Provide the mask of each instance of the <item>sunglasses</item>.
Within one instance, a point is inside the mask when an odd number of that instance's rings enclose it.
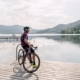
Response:
[[[25,29],[26,31],[31,29]]]

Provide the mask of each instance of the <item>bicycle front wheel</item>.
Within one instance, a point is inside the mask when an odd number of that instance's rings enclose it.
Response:
[[[31,63],[30,64],[30,60],[28,58],[29,55],[31,57],[32,62],[33,62],[33,55],[32,53],[31,56],[30,55],[31,54],[26,54],[23,60],[23,67],[28,73],[32,73],[36,71],[40,66],[40,59],[38,55],[36,54],[34,54],[35,56],[35,63],[37,67],[35,68],[33,67],[33,63]]]

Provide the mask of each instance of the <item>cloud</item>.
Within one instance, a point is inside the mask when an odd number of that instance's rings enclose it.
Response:
[[[63,22],[63,24],[67,23],[80,19],[80,15],[79,17],[80,11],[79,12],[80,8],[80,1],[78,0],[0,0],[0,24],[7,25],[12,25],[17,24],[25,26],[26,25],[30,26],[37,29],[44,29],[50,27],[55,27],[53,26],[57,25],[61,23],[62,24]]]

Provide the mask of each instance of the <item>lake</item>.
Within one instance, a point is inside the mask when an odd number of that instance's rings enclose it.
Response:
[[[47,36],[43,35],[45,36],[29,36],[29,41],[36,46],[38,46],[38,50],[35,52],[40,56],[41,60],[56,61],[63,62],[78,63],[80,63],[80,36],[78,35],[65,35],[67,36],[63,35],[45,35]],[[12,59],[14,59],[15,61],[16,57],[16,46],[20,43],[19,41],[15,42],[17,41],[11,41],[13,42],[6,40],[0,40],[0,63],[4,63],[10,61]]]

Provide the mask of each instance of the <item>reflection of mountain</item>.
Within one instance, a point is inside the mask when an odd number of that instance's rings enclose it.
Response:
[[[42,36],[48,39],[51,39],[59,41],[62,40],[61,36]]]
[[[66,41],[73,42],[73,43],[80,44],[80,36],[75,36],[77,35],[73,36],[43,36],[46,37],[44,38],[51,39],[62,42],[62,41]]]
[[[77,35],[73,36],[61,36],[61,37],[64,41],[68,41],[78,44],[80,44],[80,36],[75,36]]]

